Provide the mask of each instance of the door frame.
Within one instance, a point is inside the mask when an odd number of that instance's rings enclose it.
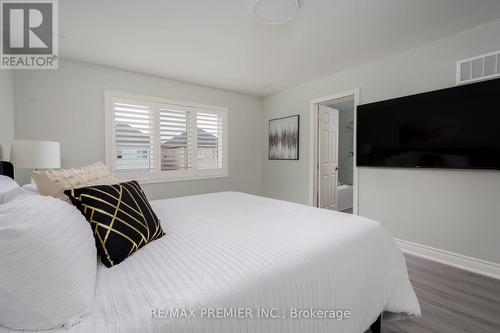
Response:
[[[316,105],[320,103],[324,105],[331,101],[339,99],[353,96],[354,100],[354,118],[353,141],[353,214],[358,216],[359,210],[359,171],[356,162],[357,149],[356,145],[357,133],[357,109],[360,99],[360,88],[354,89],[331,95],[321,97],[310,100],[309,125],[310,123],[309,138],[310,145],[309,149],[310,153],[309,178],[309,205],[313,206],[317,206],[318,174],[317,166],[318,167],[319,146],[318,139],[318,116],[316,110]]]

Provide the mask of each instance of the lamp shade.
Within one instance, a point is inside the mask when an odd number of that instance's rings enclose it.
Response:
[[[60,143],[58,142],[39,141],[21,140],[15,140],[11,147],[11,161],[16,168],[37,169],[60,168]]]

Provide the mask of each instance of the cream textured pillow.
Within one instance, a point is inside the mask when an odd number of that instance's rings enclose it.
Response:
[[[93,185],[108,185],[115,184],[119,182],[105,165],[101,162],[97,162],[97,163],[77,169],[63,169],[43,171],[33,171],[32,176],[40,195],[51,196],[67,202],[70,202],[68,197],[64,193],[65,190],[78,188]]]

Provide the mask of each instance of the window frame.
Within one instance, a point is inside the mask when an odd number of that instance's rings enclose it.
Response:
[[[142,184],[197,180],[228,177],[228,108],[226,107],[209,105],[169,99],[106,90],[104,91],[105,107],[105,160],[108,167],[116,176],[121,181],[136,180]],[[194,131],[192,139],[195,144],[193,150],[194,157],[193,162],[193,168],[189,170],[161,171],[160,115],[159,106],[164,105],[175,105],[193,112],[192,126],[196,126],[197,112],[217,114],[223,118],[222,147],[222,168],[210,169],[197,169],[197,130]],[[153,114],[153,142],[154,146],[153,150],[154,168],[144,172],[140,171],[116,172],[115,143],[116,138],[114,134],[114,118],[113,99],[122,99],[141,102],[151,107]]]

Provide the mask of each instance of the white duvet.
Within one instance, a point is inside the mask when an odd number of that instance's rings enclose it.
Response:
[[[166,235],[143,248],[119,265],[108,269],[101,264],[98,268],[95,301],[92,314],[81,323],[61,332],[125,332],[344,332],[363,333],[382,311],[414,315],[420,315],[419,304],[409,281],[403,255],[391,237],[380,224],[367,219],[326,210],[234,192],[225,192],[155,201],[151,204],[162,222]],[[299,309],[308,310],[302,314],[312,313],[308,309],[329,311],[338,310],[351,315],[344,319],[305,319],[291,318]],[[259,318],[259,309],[267,309],[269,319]],[[220,318],[207,318],[211,311]],[[195,315],[186,319],[181,315]]]

